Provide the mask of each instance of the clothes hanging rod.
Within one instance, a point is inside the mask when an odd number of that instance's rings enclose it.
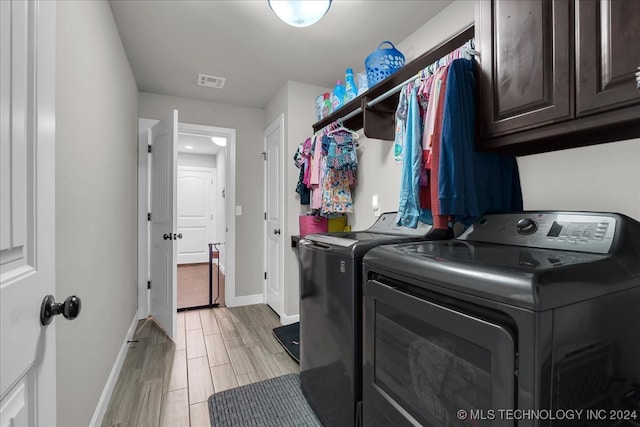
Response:
[[[383,101],[401,90],[401,88],[412,81],[413,81],[417,78],[414,76],[396,86],[372,100],[367,103],[366,107],[371,107]]]
[[[354,110],[340,119],[338,120],[341,121],[345,121],[361,113],[363,108],[359,107],[358,108]]]

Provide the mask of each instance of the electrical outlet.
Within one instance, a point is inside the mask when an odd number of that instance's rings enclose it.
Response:
[[[242,207],[241,205],[237,205],[236,207],[235,205],[235,212],[236,216],[241,216],[242,214]]]
[[[377,217],[381,216],[380,203],[380,199],[379,194],[374,194],[372,197],[372,208],[374,212],[374,216]]]

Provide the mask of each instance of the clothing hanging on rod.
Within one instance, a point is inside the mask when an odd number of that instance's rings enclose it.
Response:
[[[320,214],[328,216],[353,212],[353,204],[352,191],[356,184],[357,152],[357,145],[358,133],[345,127],[340,119],[328,125],[310,138],[309,149],[309,177],[302,181],[310,191],[310,208]]]
[[[404,144],[402,177],[397,221],[398,225],[415,226],[417,217],[421,221],[433,224],[435,229],[448,228],[452,221],[469,225],[485,212],[501,212],[522,210],[522,198],[517,167],[514,157],[475,152],[474,116],[475,112],[475,92],[472,56],[476,54],[474,43],[470,41],[426,67],[403,86],[401,96],[406,93],[416,93],[421,110],[419,116],[421,133],[415,132],[414,114],[405,120],[399,112],[403,111],[403,105],[399,103],[396,115],[396,144]],[[421,147],[419,155],[416,149],[417,145]],[[416,205],[416,193],[420,203]],[[417,161],[421,166],[416,169]]]
[[[356,142],[359,136],[356,132],[345,127],[340,119],[333,124],[322,136],[322,152],[325,157],[326,168],[323,175],[323,184],[322,205],[320,210],[323,215],[353,213],[353,205],[352,190],[356,184],[357,153]]]
[[[300,143],[296,152],[293,157],[295,166],[299,168],[299,178],[296,187],[296,193],[298,193],[300,197],[300,201],[301,205],[310,205],[310,190],[308,186],[310,175],[310,156],[311,138],[307,138],[303,143]]]

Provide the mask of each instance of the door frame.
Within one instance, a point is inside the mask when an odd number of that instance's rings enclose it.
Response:
[[[148,316],[150,312],[150,294],[147,285],[150,276],[149,257],[149,230],[150,224],[147,217],[150,207],[150,194],[149,190],[151,158],[148,153],[149,137],[148,129],[159,121],[154,119],[138,118],[138,310],[139,316],[144,317]],[[227,137],[227,144],[225,151],[225,201],[226,253],[221,253],[222,261],[225,265],[225,302],[227,306],[233,306],[236,298],[235,293],[235,237],[236,161],[236,129],[193,124],[178,122],[178,133],[186,133],[217,136],[223,135]],[[218,236],[221,240],[223,236]]]
[[[267,135],[271,133],[275,128],[280,127],[280,138],[279,142],[280,148],[280,158],[278,175],[279,175],[281,186],[284,186],[285,180],[284,169],[286,155],[285,151],[284,130],[284,114],[280,114],[267,128],[263,133],[263,145],[265,165],[263,169],[263,180],[264,202],[263,206],[265,215],[263,227],[263,250],[264,256],[263,262],[265,274],[269,274],[268,267],[268,249],[267,220],[266,215],[268,203],[267,172],[266,151]],[[281,192],[280,203],[280,228],[281,232],[280,237],[279,260],[278,264],[279,274],[278,276],[282,282],[280,294],[280,313],[277,313],[282,323],[284,312],[285,289],[283,277],[284,269],[284,255],[285,229],[284,225],[285,207],[285,192],[283,187],[277,189]],[[267,302],[267,291],[268,281],[265,276],[263,287],[263,298],[265,305]]]

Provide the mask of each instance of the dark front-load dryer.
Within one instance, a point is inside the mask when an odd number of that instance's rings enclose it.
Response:
[[[299,244],[300,274],[300,373],[302,389],[311,406],[325,426],[335,427],[352,426],[356,423],[357,406],[361,399],[362,341],[362,258],[368,250],[382,244],[416,241],[425,238],[431,230],[430,226],[420,223],[416,230],[395,225],[396,213],[385,213],[368,229],[363,231],[307,235]],[[439,236],[453,238],[453,231],[448,231]]]
[[[621,214],[578,212],[527,212],[515,214],[487,215],[458,238],[447,241],[400,244],[374,248],[364,256],[365,296],[363,399],[365,426],[548,426],[638,426],[640,383],[640,223]]]

